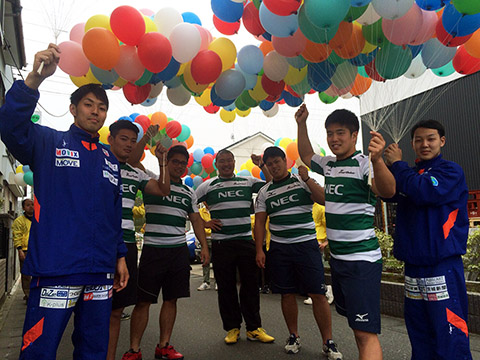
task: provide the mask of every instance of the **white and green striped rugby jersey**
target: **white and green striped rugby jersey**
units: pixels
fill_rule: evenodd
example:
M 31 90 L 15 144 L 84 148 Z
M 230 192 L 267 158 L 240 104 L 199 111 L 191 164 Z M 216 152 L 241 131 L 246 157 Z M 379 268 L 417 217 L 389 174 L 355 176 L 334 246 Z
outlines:
M 124 243 L 135 243 L 135 234 L 132 208 L 133 210 L 136 195 L 138 190 L 144 191 L 146 185 L 151 178 L 141 170 L 123 162 L 120 167 L 121 168 L 122 186 L 122 226 Z
M 357 151 L 351 157 L 339 161 L 333 156 L 321 156 L 316 154 L 312 157 L 311 166 L 313 171 L 325 176 L 325 207 L 327 231 L 327 236 L 332 256 L 337 259 L 353 261 L 362 260 L 372 262 L 381 261 L 381 251 L 374 230 L 374 216 L 376 197 L 368 185 L 369 158 Z
M 221 231 L 212 231 L 212 240 L 252 240 L 251 221 L 250 217 L 252 201 L 252 194 L 257 192 L 266 183 L 259 179 L 252 177 L 232 176 L 234 177 L 226 179 L 217 177 L 207 180 L 198 186 L 196 193 L 199 202 L 205 201 L 208 205 L 212 219 L 219 219 L 222 224 Z
M 269 227 L 271 234 L 271 240 L 280 243 L 297 243 L 315 239 L 316 237 L 315 225 L 312 216 L 312 209 L 313 203 L 310 190 L 303 180 L 297 175 L 291 175 L 282 182 L 270 182 L 259 191 L 256 201 L 256 213 L 262 212 L 266 212 L 270 219 Z
M 146 214 L 146 226 L 144 238 L 144 245 L 160 247 L 174 247 L 183 246 L 186 242 L 185 230 L 186 226 L 186 219 L 190 213 L 198 212 L 198 208 L 195 194 L 191 188 L 181 183 L 177 183 L 171 182 L 170 189 L 170 195 L 161 197 L 159 196 L 144 194 L 144 199 Z

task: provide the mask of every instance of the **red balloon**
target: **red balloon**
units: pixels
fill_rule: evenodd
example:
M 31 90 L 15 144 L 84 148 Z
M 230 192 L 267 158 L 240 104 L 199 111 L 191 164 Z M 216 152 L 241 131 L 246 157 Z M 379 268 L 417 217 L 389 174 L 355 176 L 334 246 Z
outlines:
M 210 105 L 204 107 L 205 111 L 211 114 L 214 114 L 219 111 L 220 107 L 215 105 L 214 106 L 212 102 Z
M 182 127 L 180 123 L 177 121 L 173 120 L 169 122 L 168 122 L 166 126 L 166 133 L 168 137 L 172 138 L 172 139 L 177 137 L 181 133 L 182 129 Z
M 239 20 L 235 22 L 232 23 L 223 21 L 220 19 L 214 14 L 213 17 L 213 22 L 216 29 L 221 33 L 225 35 L 232 35 L 237 34 L 241 24 Z
M 275 96 L 280 95 L 282 92 L 285 86 L 285 82 L 282 80 L 278 82 L 273 81 L 270 79 L 264 74 L 263 73 L 261 80 L 261 84 L 265 92 L 270 95 Z
M 113 32 L 119 40 L 128 45 L 136 46 L 145 33 L 146 25 L 142 14 L 137 9 L 126 5 L 117 7 L 112 13 L 110 17 L 110 25 Z
M 194 161 L 193 154 L 189 153 L 189 157 L 187 165 L 187 167 L 190 167 L 193 163 Z
M 373 61 L 366 65 L 365 66 L 365 70 L 370 78 L 373 80 L 380 82 L 385 82 L 386 80 L 378 74 L 378 73 L 375 66 L 375 60 L 371 60 Z
M 309 89 L 311 90 L 307 93 L 310 94 L 314 94 L 316 91 L 313 89 Z
M 139 115 L 135 118 L 134 122 L 135 122 L 141 125 L 142 129 L 143 129 L 145 133 L 146 131 L 151 124 L 151 120 L 145 115 Z
M 463 44 L 467 41 L 472 37 L 473 33 L 465 36 L 453 36 L 447 32 L 443 26 L 442 22 L 440 19 L 437 23 L 436 28 L 436 35 L 438 40 L 448 47 L 456 47 Z
M 280 16 L 286 16 L 296 14 L 298 9 L 301 5 L 301 1 L 297 0 L 263 0 L 264 5 L 273 13 Z
M 148 97 L 151 90 L 151 84 L 146 84 L 142 86 L 138 86 L 130 82 L 126 84 L 122 87 L 125 98 L 132 104 L 139 104 L 145 101 Z
M 219 55 L 213 51 L 209 50 L 203 50 L 198 53 L 192 60 L 190 69 L 193 79 L 199 84 L 209 84 L 215 81 L 220 75 L 222 71 L 222 61 Z
M 138 57 L 147 70 L 151 72 L 156 73 L 163 71 L 168 65 L 172 57 L 172 48 L 169 40 L 161 34 L 157 32 L 151 32 L 143 35 L 138 45 Z
M 280 95 L 274 95 L 276 96 L 270 95 L 264 100 L 271 102 L 276 102 L 280 97 Z
M 276 102 L 280 105 L 285 104 L 285 100 L 283 98 L 278 101 Z
M 212 154 L 208 154 L 208 153 L 204 155 L 201 160 L 201 163 L 205 170 L 213 166 L 213 164 L 214 158 Z M 207 171 L 209 174 L 211 171 L 210 172 Z
M 242 17 L 243 23 L 248 32 L 255 36 L 259 36 L 266 32 L 261 23 L 259 17 L 259 10 L 255 6 L 254 2 L 249 2 L 244 8 Z
M 475 58 L 470 55 L 462 45 L 457 50 L 457 51 L 452 61 L 453 66 L 458 73 L 466 75 L 475 73 L 480 70 L 480 58 Z

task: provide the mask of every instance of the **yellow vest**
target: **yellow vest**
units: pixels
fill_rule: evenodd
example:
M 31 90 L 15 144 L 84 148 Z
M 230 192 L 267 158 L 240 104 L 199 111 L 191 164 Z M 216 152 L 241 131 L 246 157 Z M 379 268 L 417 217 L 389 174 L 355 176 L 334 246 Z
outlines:
M 28 250 L 28 243 L 31 225 L 31 221 L 23 215 L 22 215 L 15 219 L 12 225 L 12 230 L 14 247 L 17 248 L 21 246 L 24 251 Z

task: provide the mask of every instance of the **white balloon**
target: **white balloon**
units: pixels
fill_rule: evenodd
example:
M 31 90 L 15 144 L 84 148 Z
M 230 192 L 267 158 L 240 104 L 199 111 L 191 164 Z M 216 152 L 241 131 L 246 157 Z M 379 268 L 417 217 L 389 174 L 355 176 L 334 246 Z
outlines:
M 263 67 L 265 75 L 271 80 L 277 82 L 282 80 L 287 74 L 289 69 L 289 65 L 285 57 L 281 56 L 277 51 L 273 50 L 266 55 L 264 60 Z
M 200 49 L 202 39 L 198 30 L 193 24 L 187 23 L 180 23 L 173 28 L 170 34 L 169 38 L 172 48 L 172 54 L 175 59 L 176 60 L 181 63 L 185 63 L 191 60 L 196 56 Z
M 408 12 L 412 6 L 415 0 L 372 0 L 371 4 L 372 4 L 375 10 L 381 17 L 393 20 L 400 18 Z
M 350 93 L 345 93 L 347 94 L 341 95 L 341 98 L 345 99 L 349 99 L 353 97 L 354 96 Z
M 273 117 L 278 114 L 279 108 L 279 107 L 277 103 L 275 103 L 273 107 L 267 111 L 263 110 L 263 114 L 267 117 Z
M 374 23 L 380 19 L 381 17 L 382 16 L 378 15 L 373 6 L 371 2 L 368 6 L 367 10 L 356 20 L 359 24 L 364 25 L 370 25 Z
M 404 75 L 406 77 L 410 79 L 415 79 L 421 76 L 427 70 L 426 66 L 423 64 L 422 57 L 420 56 L 416 56 L 412 61 L 407 71 Z
M 167 37 L 168 38 L 173 28 L 178 24 L 183 22 L 183 18 L 179 12 L 176 9 L 167 7 L 159 10 L 155 15 L 154 19 L 154 23 L 156 24 L 158 32 Z
M 160 82 L 155 85 L 152 85 L 150 93 L 148 97 L 151 99 L 154 98 L 158 97 L 162 91 L 164 84 L 163 86 L 163 82 Z
M 179 87 L 171 88 L 167 89 L 167 97 L 172 104 L 179 106 L 183 106 L 187 104 L 190 100 L 191 96 L 190 92 L 187 90 L 182 86 L 177 86 Z
M 23 186 L 27 186 L 27 185 L 23 178 L 24 178 L 24 173 L 22 172 L 15 174 L 15 175 L 14 179 L 16 184 L 23 187 Z

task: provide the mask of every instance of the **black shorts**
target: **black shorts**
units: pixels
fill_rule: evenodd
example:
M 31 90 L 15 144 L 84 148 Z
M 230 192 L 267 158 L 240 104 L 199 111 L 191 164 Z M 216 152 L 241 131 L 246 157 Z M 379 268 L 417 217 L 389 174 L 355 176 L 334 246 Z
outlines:
M 373 333 L 380 333 L 381 329 L 380 304 L 380 292 L 382 264 L 377 262 L 373 263 L 366 261 L 347 261 L 331 258 L 330 263 L 332 279 L 332 285 L 336 309 L 339 314 L 347 317 L 349 325 L 352 329 Z
M 136 243 L 125 243 L 127 250 L 127 254 L 125 258 L 129 274 L 129 279 L 126 288 L 118 292 L 116 291 L 113 292 L 112 307 L 113 310 L 126 307 L 131 305 L 135 305 L 137 301 L 137 290 L 138 268 L 137 266 L 138 262 L 138 251 Z
M 279 243 L 272 241 L 268 253 L 270 272 L 272 280 L 272 292 L 276 293 L 285 294 L 295 293 L 302 294 L 325 294 L 326 290 L 324 275 L 324 270 L 322 260 L 322 256 L 316 239 L 303 242 L 290 244 Z
M 163 300 L 171 300 L 184 297 L 190 297 L 190 271 L 189 252 L 186 243 L 185 246 L 168 248 L 145 245 L 140 259 L 138 281 L 138 301 L 156 303 L 161 289 L 162 289 Z

